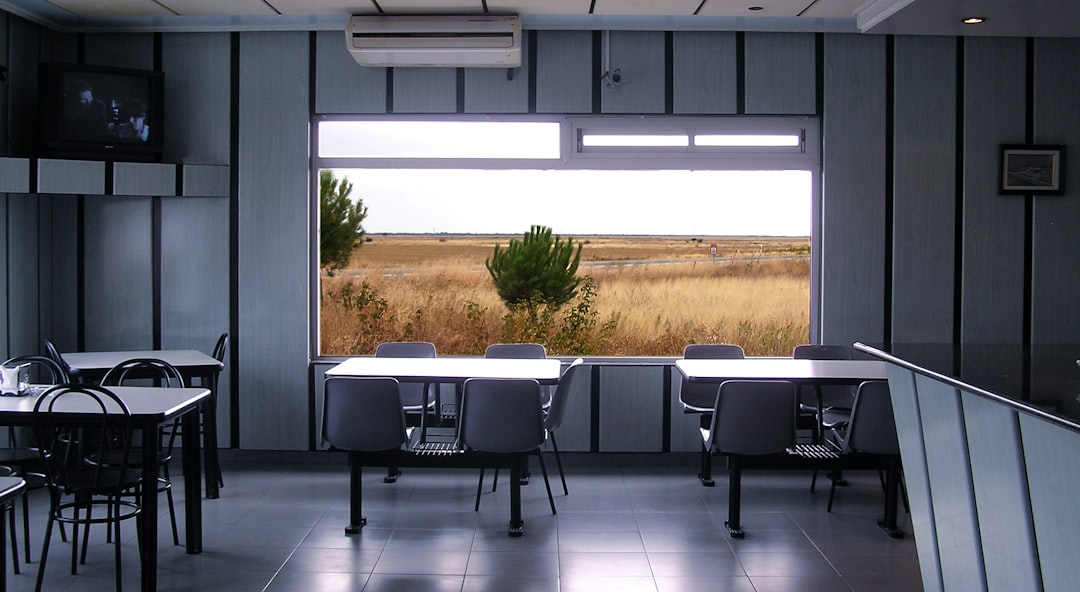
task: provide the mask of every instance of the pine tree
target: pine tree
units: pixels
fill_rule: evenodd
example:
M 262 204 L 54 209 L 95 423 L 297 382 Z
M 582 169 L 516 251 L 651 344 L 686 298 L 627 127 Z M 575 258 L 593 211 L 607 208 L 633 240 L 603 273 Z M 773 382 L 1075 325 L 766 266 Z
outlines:
M 346 177 L 338 180 L 331 171 L 320 171 L 320 266 L 325 269 L 332 275 L 335 270 L 342 269 L 348 264 L 354 249 L 363 242 L 364 234 L 362 223 L 368 212 L 359 198 L 354 202 L 349 198 L 353 185 Z
M 581 254 L 582 244 L 574 245 L 573 239 L 568 238 L 564 241 L 557 235 L 553 236 L 551 228 L 533 225 L 521 240 L 513 239 L 505 249 L 496 244 L 493 254 L 485 263 L 499 296 L 511 311 L 522 307 L 535 315 L 542 304 L 552 309 L 557 309 L 572 300 L 576 295 L 581 280 L 576 276 Z

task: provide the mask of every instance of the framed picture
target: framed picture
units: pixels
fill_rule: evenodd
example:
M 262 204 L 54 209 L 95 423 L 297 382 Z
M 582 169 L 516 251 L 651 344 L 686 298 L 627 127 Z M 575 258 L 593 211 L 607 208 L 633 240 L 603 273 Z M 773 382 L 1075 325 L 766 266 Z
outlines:
M 1001 179 L 1000 194 L 1040 194 L 1059 195 L 1063 193 L 1063 166 L 1064 146 L 1028 145 L 1002 145 L 1001 150 Z

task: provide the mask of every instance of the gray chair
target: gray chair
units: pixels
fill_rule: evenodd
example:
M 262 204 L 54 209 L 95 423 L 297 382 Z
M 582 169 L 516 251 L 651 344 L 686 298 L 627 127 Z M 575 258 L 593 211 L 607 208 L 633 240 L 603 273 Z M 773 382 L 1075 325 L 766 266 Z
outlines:
M 892 536 L 902 536 L 893 524 L 889 524 L 889 516 L 896 514 L 888 508 L 895 508 L 900 487 L 900 452 L 888 382 L 884 381 L 867 381 L 859 385 L 849 421 L 835 430 L 836 445 L 840 454 L 875 454 L 889 457 L 889 467 L 881 483 L 886 495 L 886 505 L 885 518 L 878 523 Z M 831 512 L 837 485 L 834 481 L 830 489 L 827 511 Z
M 556 439 L 556 432 L 563 422 L 568 401 L 573 392 L 585 390 L 581 385 L 591 382 L 591 373 L 592 367 L 584 364 L 581 357 L 573 361 L 562 375 L 547 411 L 544 421 L 544 427 L 547 431 L 559 472 L 564 495 L 568 495 L 568 491 Z
M 500 343 L 489 345 L 485 351 L 485 358 L 508 359 L 543 359 L 547 357 L 545 348 L 542 344 L 534 343 Z M 550 387 L 541 386 L 542 403 L 545 408 L 550 404 L 551 394 Z M 522 467 L 522 484 L 527 483 L 529 476 L 528 465 Z M 496 469 L 493 478 L 492 492 L 496 491 L 498 478 L 498 469 Z
M 732 538 L 742 538 L 744 534 L 740 521 L 742 455 L 764 455 L 784 453 L 795 444 L 796 389 L 792 383 L 784 381 L 729 380 L 720 384 L 709 428 L 701 430 L 705 448 L 711 454 L 721 454 L 729 457 L 729 514 L 726 523 Z
M 799 427 L 809 426 L 813 431 L 813 443 L 820 443 L 823 435 L 824 416 L 827 411 L 832 418 L 846 418 L 850 413 L 855 391 L 853 387 L 842 385 L 805 385 L 799 387 Z M 795 347 L 793 351 L 793 359 L 826 360 L 852 360 L 854 356 L 851 348 L 845 345 L 823 344 L 803 344 Z
M 540 449 L 545 440 L 544 415 L 541 403 L 541 390 L 538 381 L 531 379 L 497 379 L 473 378 L 465 381 L 460 405 L 458 421 L 458 444 L 462 449 L 493 453 L 532 453 L 538 457 L 552 514 L 557 513 Z M 483 480 L 483 468 L 477 488 L 477 500 L 474 509 L 479 510 L 479 496 Z
M 712 411 L 716 401 L 718 385 L 709 383 L 693 383 L 684 378 L 681 382 L 679 398 L 685 414 L 700 414 L 700 428 L 706 428 L 710 425 Z M 683 359 L 741 359 L 745 357 L 741 346 L 733 344 L 691 344 L 684 347 Z M 715 484 L 711 474 L 711 454 L 703 447 L 701 451 L 701 466 L 698 476 L 704 486 L 711 486 Z
M 398 381 L 394 378 L 372 377 L 330 377 L 325 380 L 322 437 L 324 442 L 335 448 L 347 451 L 372 452 L 398 449 L 408 443 L 410 434 L 405 422 Z
M 425 416 L 430 414 L 436 416 L 440 414 L 442 408 L 439 385 L 432 383 L 400 383 L 399 387 L 401 404 L 407 419 L 414 425 L 425 426 Z M 429 342 L 385 342 L 378 345 L 375 352 L 375 357 L 416 358 L 436 358 L 436 346 Z M 402 474 L 398 467 L 388 467 L 384 482 L 393 483 Z

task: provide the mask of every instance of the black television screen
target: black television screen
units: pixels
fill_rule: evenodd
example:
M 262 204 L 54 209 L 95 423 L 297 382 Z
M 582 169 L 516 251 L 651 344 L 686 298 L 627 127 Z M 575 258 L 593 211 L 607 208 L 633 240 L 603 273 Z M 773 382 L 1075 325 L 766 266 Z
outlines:
M 163 76 L 161 72 L 72 64 L 44 64 L 41 76 L 41 92 L 43 144 L 44 155 L 66 158 L 99 158 L 116 160 L 158 161 L 163 145 Z

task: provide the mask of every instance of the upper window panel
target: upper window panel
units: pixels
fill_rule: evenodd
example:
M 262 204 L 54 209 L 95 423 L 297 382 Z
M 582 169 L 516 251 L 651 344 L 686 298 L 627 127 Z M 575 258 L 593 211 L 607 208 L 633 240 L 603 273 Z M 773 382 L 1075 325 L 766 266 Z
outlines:
M 560 159 L 560 124 L 555 122 L 458 121 L 323 121 L 318 124 L 318 153 L 321 158 L 353 158 L 512 159 Z

